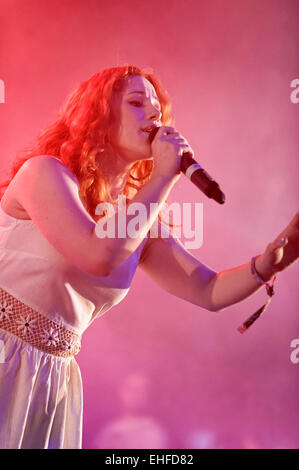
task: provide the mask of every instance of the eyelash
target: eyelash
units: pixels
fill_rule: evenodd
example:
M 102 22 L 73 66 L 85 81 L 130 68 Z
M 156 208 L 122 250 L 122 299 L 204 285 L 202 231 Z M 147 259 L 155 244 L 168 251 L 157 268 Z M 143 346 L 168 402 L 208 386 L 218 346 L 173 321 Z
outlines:
M 144 104 L 141 102 L 135 101 L 131 101 L 128 103 L 133 104 L 131 105 L 138 107 L 140 107 Z M 159 106 L 159 110 L 161 113 L 161 110 Z
M 141 102 L 134 101 L 130 101 L 130 105 L 131 104 L 138 107 L 143 105 L 142 104 Z

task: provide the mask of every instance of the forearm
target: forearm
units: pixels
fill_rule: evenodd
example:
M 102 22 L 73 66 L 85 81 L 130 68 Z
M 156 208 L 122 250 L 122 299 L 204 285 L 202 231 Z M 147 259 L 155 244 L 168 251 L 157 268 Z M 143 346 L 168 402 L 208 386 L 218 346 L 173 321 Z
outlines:
M 218 272 L 211 281 L 209 288 L 212 308 L 213 311 L 220 311 L 230 306 L 247 299 L 262 288 L 264 288 L 263 284 L 260 284 L 251 273 L 251 262 L 246 263 L 246 264 L 230 269 Z M 260 255 L 255 262 L 255 266 L 257 271 L 265 282 L 267 282 L 273 277 L 274 273 L 266 272 L 263 266 L 263 255 Z
M 152 178 L 137 194 L 130 203 L 126 206 L 126 212 L 122 211 L 114 214 L 105 221 L 103 225 L 111 223 L 115 228 L 115 236 L 111 237 L 99 238 L 99 232 L 95 230 L 92 243 L 95 248 L 93 253 L 98 253 L 98 259 L 101 259 L 104 254 L 108 271 L 111 271 L 127 259 L 138 247 L 142 242 L 151 228 L 157 217 L 174 184 L 174 180 L 168 177 L 158 176 Z M 136 219 L 136 213 L 130 214 L 131 205 L 136 203 L 141 203 L 145 217 L 139 217 L 138 236 L 132 237 L 128 228 L 132 220 Z M 125 229 L 125 233 L 119 234 L 117 228 L 121 225 Z M 100 220 L 97 224 L 101 224 Z

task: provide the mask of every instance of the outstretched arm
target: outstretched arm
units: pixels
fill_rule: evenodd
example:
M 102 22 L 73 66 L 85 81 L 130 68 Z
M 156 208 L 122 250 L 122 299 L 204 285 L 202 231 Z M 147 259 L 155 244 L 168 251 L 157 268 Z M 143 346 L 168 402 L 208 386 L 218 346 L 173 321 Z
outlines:
M 164 289 L 171 294 L 211 311 L 220 311 L 249 297 L 263 287 L 251 273 L 250 262 L 243 265 L 222 271 L 217 273 L 202 263 L 188 252 L 179 241 L 169 235 L 169 239 L 149 238 L 145 246 L 139 267 Z M 255 263 L 256 269 L 265 282 L 269 281 L 276 273 L 285 269 L 297 260 L 299 253 L 299 213 L 297 213 L 289 224 L 278 236 L 275 240 L 268 245 L 264 253 L 257 258 Z M 286 237 L 284 243 L 280 243 L 281 237 Z

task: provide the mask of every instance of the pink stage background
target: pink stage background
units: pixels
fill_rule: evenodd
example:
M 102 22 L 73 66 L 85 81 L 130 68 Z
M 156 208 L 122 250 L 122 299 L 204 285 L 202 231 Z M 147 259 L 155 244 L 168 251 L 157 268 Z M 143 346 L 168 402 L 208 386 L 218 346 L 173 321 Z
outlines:
M 299 4 L 297 0 L 166 0 L 137 1 L 65 0 L 0 0 L 0 78 L 5 84 L 5 103 L 0 104 L 1 134 L 1 179 L 5 178 L 17 151 L 31 143 L 39 130 L 53 120 L 66 95 L 79 82 L 103 68 L 128 63 L 150 68 L 158 75 L 171 96 L 178 130 L 185 135 L 196 152 L 197 160 L 220 184 L 227 197 L 226 203 L 221 206 L 205 197 L 182 175 L 168 202 L 204 202 L 204 242 L 201 248 L 191 253 L 218 271 L 248 262 L 253 255 L 261 253 L 269 242 L 281 231 L 298 209 L 298 125 L 299 105 L 291 101 L 291 81 L 299 77 Z M 84 448 L 106 447 L 193 448 L 299 448 L 298 404 L 299 364 L 291 361 L 291 340 L 299 338 L 298 293 L 299 264 L 278 276 L 275 296 L 264 316 L 243 336 L 235 329 L 267 299 L 264 290 L 244 302 L 219 313 L 209 312 L 167 294 L 138 270 L 129 293 L 123 302 L 93 324 L 83 337 L 83 348 L 77 357 L 84 383 Z

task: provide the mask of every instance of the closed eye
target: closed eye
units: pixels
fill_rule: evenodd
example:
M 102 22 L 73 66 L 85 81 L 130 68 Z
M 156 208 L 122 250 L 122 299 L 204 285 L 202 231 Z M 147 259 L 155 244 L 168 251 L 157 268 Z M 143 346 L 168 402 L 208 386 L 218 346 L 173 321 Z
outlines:
M 133 105 L 133 106 L 140 107 L 142 106 L 142 103 L 137 101 L 130 101 L 129 103 Z

